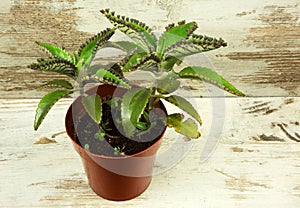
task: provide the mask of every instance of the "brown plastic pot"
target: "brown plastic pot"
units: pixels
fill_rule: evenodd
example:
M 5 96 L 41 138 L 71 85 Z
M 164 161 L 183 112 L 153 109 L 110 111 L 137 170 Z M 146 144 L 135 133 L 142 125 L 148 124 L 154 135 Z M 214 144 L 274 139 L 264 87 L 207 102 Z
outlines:
M 129 200 L 138 196 L 146 190 L 150 183 L 152 178 L 152 171 L 156 153 L 159 148 L 166 129 L 159 135 L 159 139 L 151 146 L 143 151 L 133 155 L 121 157 L 112 157 L 94 154 L 84 149 L 81 145 L 77 143 L 74 137 L 75 125 L 73 122 L 77 117 L 82 116 L 86 113 L 81 103 L 81 96 L 79 96 L 72 104 L 68 110 L 65 121 L 66 130 L 73 143 L 75 149 L 81 157 L 83 162 L 84 167 L 90 186 L 96 194 L 106 199 L 117 201 Z M 87 93 L 90 94 L 96 93 L 103 97 L 108 95 L 121 96 L 127 91 L 122 88 L 117 88 L 110 85 L 100 85 L 89 90 Z M 164 105 L 160 102 L 157 107 L 161 109 L 166 113 Z

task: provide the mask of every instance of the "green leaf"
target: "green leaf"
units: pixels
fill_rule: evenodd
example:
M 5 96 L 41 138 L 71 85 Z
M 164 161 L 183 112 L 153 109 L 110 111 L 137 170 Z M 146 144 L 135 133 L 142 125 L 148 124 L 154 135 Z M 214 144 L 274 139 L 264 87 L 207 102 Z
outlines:
M 84 59 L 82 59 L 78 60 L 78 61 L 75 66 L 76 66 L 76 73 L 77 75 L 80 74 L 80 71 L 84 64 Z
M 77 74 L 77 67 L 71 62 L 70 61 L 58 58 L 53 58 L 51 57 L 47 59 L 39 59 L 37 63 L 34 63 L 28 66 L 30 68 L 34 70 L 49 72 L 55 72 L 61 74 L 66 75 L 74 79 L 76 78 Z
M 143 122 L 137 122 L 136 128 L 137 127 L 139 129 L 144 131 L 147 130 L 148 126 L 147 127 L 147 123 Z
M 105 136 L 106 136 L 105 132 L 102 131 L 102 129 L 97 130 L 99 131 L 94 135 L 95 136 L 93 137 L 97 139 L 101 142 L 105 141 Z
M 93 95 L 86 95 L 82 97 L 82 103 L 86 111 L 93 120 L 98 124 L 100 124 L 102 117 L 102 102 L 101 97 L 97 94 Z
M 124 33 L 139 45 L 144 50 L 149 52 L 153 52 L 154 51 L 156 47 L 156 43 L 157 39 L 148 26 L 147 25 L 135 19 L 129 18 L 124 16 L 120 17 L 120 15 L 115 15 L 115 12 L 110 12 L 109 9 L 105 9 L 107 10 L 101 10 L 100 12 L 105 15 L 108 20 L 117 28 L 122 32 Z
M 165 57 L 175 57 L 182 60 L 184 57 L 188 56 L 205 51 L 199 46 L 195 45 L 192 43 L 186 40 L 182 40 L 172 45 L 165 49 Z
M 183 61 L 175 57 L 167 56 L 162 60 L 161 65 L 161 66 L 164 70 L 165 68 L 165 71 L 171 71 L 174 67 L 175 64 L 180 65 L 182 62 Z
M 168 29 L 160 36 L 157 47 L 156 53 L 158 57 L 162 57 L 164 53 L 165 48 L 167 48 L 172 45 L 183 39 L 187 39 L 197 27 L 197 24 L 194 22 L 190 22 L 190 23 L 179 25 L 175 27 L 172 27 Z
M 77 64 L 79 60 L 78 54 L 79 53 L 75 52 L 73 54 L 73 61 L 74 65 L 78 65 Z
M 160 61 L 156 55 L 152 54 L 148 54 L 140 53 L 138 54 L 134 54 L 128 61 L 124 66 L 123 70 L 125 71 L 144 70 L 149 71 L 153 71 L 157 70 L 157 66 Z
M 183 122 L 184 116 L 181 114 L 176 113 L 167 116 L 167 126 L 171 128 L 174 128 L 175 131 L 181 134 L 190 138 L 197 138 L 201 136 L 201 134 L 198 130 L 198 126 L 197 125 L 192 119 L 188 119 L 184 121 Z
M 237 89 L 231 84 L 221 76 L 212 70 L 208 68 L 198 66 L 195 66 L 191 67 L 187 67 L 180 71 L 177 75 L 182 78 L 193 79 L 202 80 L 215 85 L 224 90 L 232 94 L 234 94 L 240 96 L 245 96 L 242 92 Z
M 136 51 L 141 52 L 145 52 L 143 48 L 140 47 L 140 46 L 133 42 L 127 41 L 120 41 L 112 42 L 110 41 L 106 43 L 104 47 L 110 47 L 114 48 L 119 49 L 127 53 L 128 54 L 130 54 Z
M 71 62 L 73 61 L 72 57 L 63 49 L 59 47 L 52 45 L 40 42 L 36 42 L 36 44 L 37 44 L 45 49 L 46 49 L 46 50 L 49 54 L 50 55 L 54 57 L 57 57 L 61 59 L 67 60 Z
M 126 136 L 131 136 L 132 134 L 135 130 L 138 122 L 145 109 L 151 95 L 151 91 L 149 89 L 145 88 L 132 88 L 125 93 L 122 99 L 121 108 L 122 125 Z
M 165 57 L 175 57 L 181 59 L 185 58 L 184 57 L 192 55 L 197 53 L 204 52 L 212 50 L 217 49 L 223 46 L 225 47 L 227 44 L 224 40 L 220 38 L 218 41 L 216 38 L 214 38 L 206 36 L 193 34 L 188 40 L 186 39 L 181 40 L 173 44 L 166 48 L 164 53 Z
M 202 121 L 200 116 L 196 110 L 190 102 L 184 98 L 180 96 L 176 95 L 172 95 L 163 99 L 173 104 L 184 111 L 190 115 L 198 121 L 200 125 L 202 125 Z
M 180 81 L 176 79 L 177 75 L 172 72 L 170 72 L 167 76 L 161 79 L 157 80 L 157 91 L 162 94 L 169 94 L 177 90 L 180 86 Z
M 67 89 L 73 89 L 73 85 L 69 82 L 65 80 L 56 79 L 54 80 L 53 80 L 45 84 L 41 85 L 40 89 L 41 88 L 55 87 L 59 87 Z
M 97 51 L 99 47 L 101 47 L 111 38 L 115 31 L 115 29 L 107 28 L 106 30 L 102 31 L 91 38 L 85 43 L 81 45 L 79 50 L 78 53 L 79 61 L 82 60 L 84 60 L 84 64 L 90 64 L 91 61 L 93 57 Z
M 112 65 L 108 70 L 110 72 L 115 75 L 119 78 L 123 80 L 125 79 L 123 71 L 123 67 L 119 64 L 121 63 L 116 63 Z
M 34 129 L 37 130 L 45 117 L 54 104 L 60 99 L 65 96 L 72 93 L 72 91 L 66 90 L 56 90 L 45 95 L 40 101 L 37 108 L 35 116 L 34 125 Z
M 104 69 L 100 69 L 96 72 L 96 76 L 98 76 L 103 82 L 107 81 L 112 84 L 117 85 L 119 85 L 126 88 L 130 88 L 130 85 L 128 84 L 116 75 L 111 72 Z
M 157 83 L 157 91 L 162 94 L 169 94 L 176 91 L 180 86 L 180 81 L 179 81 L 175 79 L 173 80 L 171 80 L 167 82 L 164 82 L 164 80 L 159 80 Z
M 139 63 L 146 55 L 147 57 L 147 53 L 143 52 L 144 53 L 135 53 L 128 58 L 125 58 L 123 61 L 123 71 L 126 72 L 133 71 L 137 69 L 133 67 L 137 65 L 137 63 Z

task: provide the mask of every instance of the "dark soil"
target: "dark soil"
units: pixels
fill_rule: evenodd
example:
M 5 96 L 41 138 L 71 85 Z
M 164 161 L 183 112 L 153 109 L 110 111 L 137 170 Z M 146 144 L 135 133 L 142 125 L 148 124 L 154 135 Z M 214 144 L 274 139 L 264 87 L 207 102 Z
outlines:
M 108 156 L 120 156 L 131 155 L 142 151 L 146 149 L 155 143 L 159 139 L 161 134 L 166 127 L 163 121 L 160 116 L 157 116 L 153 123 L 156 123 L 149 130 L 143 131 L 137 129 L 134 135 L 130 138 L 126 138 L 122 133 L 122 127 L 115 122 L 113 118 L 120 118 L 120 110 L 112 113 L 110 105 L 103 103 L 103 112 L 102 121 L 100 125 L 95 123 L 88 114 L 86 114 L 73 122 L 76 127 L 76 131 L 72 130 L 71 131 L 76 138 L 76 142 L 89 151 L 93 153 Z M 105 127 L 105 135 L 104 137 L 100 135 L 99 130 L 103 133 Z

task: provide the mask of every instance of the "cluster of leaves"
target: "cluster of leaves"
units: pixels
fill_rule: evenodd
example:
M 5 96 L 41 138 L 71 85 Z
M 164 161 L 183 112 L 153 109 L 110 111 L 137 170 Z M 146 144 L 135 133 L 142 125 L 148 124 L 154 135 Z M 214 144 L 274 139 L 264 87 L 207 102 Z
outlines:
M 240 96 L 244 96 L 244 94 L 223 78 L 211 69 L 199 66 L 191 66 L 185 67 L 178 72 L 174 70 L 175 65 L 180 65 L 184 57 L 199 53 L 217 49 L 226 45 L 225 40 L 210 37 L 203 35 L 195 34 L 198 25 L 194 22 L 188 22 L 182 21 L 175 24 L 168 25 L 165 30 L 158 39 L 146 24 L 134 19 L 118 15 L 108 9 L 100 11 L 114 26 L 114 28 L 104 30 L 89 40 L 81 46 L 79 51 L 74 53 L 72 57 L 62 49 L 58 47 L 38 42 L 37 44 L 45 48 L 50 55 L 48 59 L 39 59 L 37 63 L 28 66 L 34 70 L 51 71 L 66 75 L 76 80 L 80 71 L 83 66 L 87 66 L 87 70 L 92 69 L 89 66 L 97 50 L 103 47 L 112 47 L 125 51 L 127 54 L 123 60 L 107 68 L 100 67 L 88 77 L 102 82 L 127 88 L 128 90 L 124 95 L 121 102 L 121 120 L 125 135 L 129 137 L 134 133 L 136 129 L 147 130 L 150 126 L 141 121 L 147 119 L 148 115 L 148 111 L 152 109 L 157 102 L 162 99 L 178 107 L 189 115 L 187 119 L 182 113 L 169 114 L 165 119 L 166 126 L 173 128 L 179 133 L 191 138 L 197 138 L 200 136 L 199 127 L 202 123 L 201 119 L 197 111 L 189 101 L 182 97 L 173 93 L 180 87 L 180 79 L 187 79 L 204 81 L 212 84 L 230 93 Z M 43 86 L 54 86 L 62 88 L 49 93 L 42 98 L 38 106 L 35 119 L 34 128 L 37 129 L 52 106 L 57 100 L 65 96 L 74 92 L 74 88 L 72 84 L 65 80 L 53 80 Z M 132 87 L 125 78 L 124 73 L 137 70 L 143 70 L 152 72 L 155 77 L 159 77 L 153 86 L 140 88 L 136 88 Z M 102 99 L 97 95 L 88 95 L 83 97 L 82 101 L 84 106 L 89 114 L 97 123 L 101 123 L 102 115 Z M 122 41 L 110 42 L 109 39 L 114 33 L 116 29 L 127 35 L 133 41 Z
M 53 72 L 68 76 L 77 82 L 78 77 L 83 66 L 90 64 L 97 50 L 103 46 L 112 36 L 115 32 L 115 29 L 108 28 L 92 37 L 80 46 L 79 50 L 71 55 L 61 48 L 53 45 L 39 42 L 36 42 L 36 44 L 43 48 L 49 56 L 48 58 L 41 58 L 37 60 L 38 61 L 28 66 L 28 67 L 34 70 L 42 71 L 47 72 Z M 41 124 L 43 120 L 51 108 L 58 100 L 75 92 L 74 84 L 70 82 L 66 79 L 56 79 L 50 81 L 47 83 L 42 85 L 41 88 L 55 88 L 55 90 L 45 95 L 40 101 L 37 108 L 35 118 L 34 125 L 34 129 L 37 130 Z

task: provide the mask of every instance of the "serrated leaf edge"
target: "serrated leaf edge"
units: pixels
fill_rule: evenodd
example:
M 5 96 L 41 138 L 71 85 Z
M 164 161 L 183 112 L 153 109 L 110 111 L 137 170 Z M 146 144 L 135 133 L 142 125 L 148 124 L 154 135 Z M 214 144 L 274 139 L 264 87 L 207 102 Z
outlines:
M 144 91 L 148 90 L 149 92 L 149 94 L 147 98 L 145 99 L 147 100 L 151 97 L 151 93 L 150 93 L 149 89 L 145 88 L 132 88 L 124 94 L 122 99 L 121 106 L 121 112 L 122 124 L 124 129 L 125 134 L 129 134 L 129 135 L 134 131 L 135 127 L 130 130 L 132 132 L 127 132 L 129 131 L 125 130 L 124 126 L 128 124 L 124 124 L 123 122 L 127 121 L 128 122 L 133 126 L 132 121 L 132 111 L 130 115 L 128 115 L 124 112 L 124 106 L 127 106 L 129 111 L 131 111 L 130 107 L 132 100 L 138 93 L 142 93 L 142 91 Z M 143 109 L 137 119 L 137 122 L 141 117 L 142 113 L 143 113 L 148 103 L 147 101 L 144 106 L 142 106 L 142 110 Z M 127 98 L 127 95 L 130 93 L 134 93 L 134 95 Z M 129 116 L 129 119 L 125 119 L 125 117 L 127 117 Z M 131 98 L 131 100 L 128 99 Z
M 113 28 L 108 28 L 98 33 L 90 38 L 84 43 L 79 47 L 78 54 L 79 59 L 81 59 L 83 54 L 82 53 L 85 48 L 86 47 L 94 41 L 98 39 L 99 37 L 99 39 L 96 44 L 94 48 L 93 47 L 92 55 L 92 59 L 99 47 L 103 46 L 112 36 L 114 33 L 115 29 Z
M 60 87 L 71 90 L 72 88 L 73 90 L 73 85 L 69 82 L 65 80 L 53 79 L 55 80 L 50 81 L 47 83 L 40 86 L 39 89 L 42 89 L 52 87 Z M 65 83 L 66 85 L 64 85 L 57 82 L 57 81 L 61 82 L 65 82 Z M 65 86 L 68 85 L 70 86 Z
M 95 94 L 95 95 L 100 102 L 99 105 L 101 106 L 100 109 L 101 107 L 99 114 L 100 112 L 99 119 L 100 120 L 96 120 L 89 110 L 87 109 L 89 109 L 85 102 L 84 103 L 84 99 L 87 97 L 83 96 L 82 97 L 81 102 L 89 116 L 98 124 L 101 122 L 102 118 L 102 101 L 101 97 L 97 94 Z M 93 95 L 85 95 L 88 96 L 95 96 Z
M 72 93 L 72 91 L 66 90 L 56 90 L 54 91 L 53 91 L 49 93 L 48 93 L 44 96 L 43 97 L 40 101 L 36 110 L 36 112 L 34 122 L 34 130 L 37 130 L 50 110 L 58 100 L 62 98 L 67 95 Z M 48 108 L 46 112 L 45 110 L 44 117 L 43 115 L 38 123 L 37 119 L 38 111 L 42 102 L 45 97 L 50 95 L 52 93 L 57 92 L 59 91 L 64 92 L 63 94 L 56 99 L 52 101 L 52 103 Z
M 162 98 L 164 99 L 170 103 L 176 106 L 182 110 L 187 113 L 195 119 L 197 120 L 200 125 L 202 125 L 202 120 L 200 116 L 196 110 L 189 101 L 182 97 L 177 95 L 170 95 L 172 96 L 164 97 Z M 184 100 L 185 100 L 186 104 L 190 105 L 189 107 L 194 111 L 192 115 L 183 108 L 182 107 L 179 103 L 175 102 L 172 101 L 171 98 L 175 98 L 173 99 L 177 100 L 177 98 Z M 198 116 L 195 116 L 196 114 Z M 195 115 L 193 115 L 194 113 Z
M 73 61 L 73 60 L 70 54 L 62 48 L 61 48 L 57 46 L 46 43 L 45 43 L 38 41 L 34 42 L 45 52 L 50 56 L 55 56 L 47 47 L 49 46 L 59 50 L 64 53 L 65 56 L 66 54 L 67 58 L 67 59 L 64 60 L 67 60 L 71 62 Z M 58 57 L 62 59 L 65 59 L 62 57 Z
M 115 15 L 115 12 L 111 11 L 109 10 L 111 9 L 104 9 L 99 11 L 106 16 L 106 18 L 118 28 L 118 24 L 126 27 L 136 32 L 136 34 L 140 37 L 143 44 L 145 46 L 149 49 L 150 53 L 154 51 L 156 47 L 157 38 L 156 37 L 152 32 L 150 28 L 144 23 L 136 19 L 118 15 Z M 148 41 L 148 38 L 152 38 L 151 42 Z M 147 39 L 146 35 L 149 35 Z
M 245 94 L 237 89 L 229 82 L 212 70 L 208 68 L 196 66 L 192 66 L 194 67 L 187 67 L 181 70 L 177 75 L 182 78 L 191 78 L 189 79 L 195 78 L 206 81 L 207 82 L 219 87 L 220 88 L 232 94 L 239 96 L 245 96 Z M 214 73 L 229 84 L 230 85 L 233 87 L 234 87 L 235 91 L 233 90 L 231 90 L 227 87 L 219 83 L 214 80 L 211 80 L 209 77 L 198 74 L 192 73 L 186 73 L 182 71 L 190 68 L 192 69 L 195 68 L 200 68 L 212 71 Z

